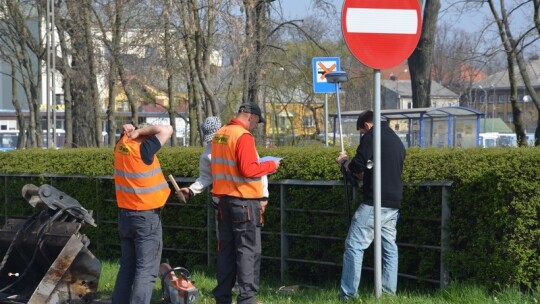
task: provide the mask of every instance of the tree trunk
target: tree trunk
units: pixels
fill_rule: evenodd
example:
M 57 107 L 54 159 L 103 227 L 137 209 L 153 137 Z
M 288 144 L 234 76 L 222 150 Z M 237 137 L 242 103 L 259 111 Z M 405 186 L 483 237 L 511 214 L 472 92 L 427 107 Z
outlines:
M 10 59 L 11 67 L 11 81 L 12 99 L 12 103 L 14 107 L 16 115 L 17 123 L 19 131 L 17 145 L 17 149 L 23 149 L 26 144 L 26 133 L 25 135 L 26 126 L 21 106 L 18 99 L 17 88 L 17 80 L 16 71 L 17 71 L 15 63 Z
M 119 67 L 117 63 L 119 60 L 117 59 L 120 53 L 120 46 L 123 24 L 123 1 L 115 1 L 114 10 L 114 15 L 112 18 L 112 26 L 113 30 L 110 44 L 105 44 L 110 50 L 112 56 L 110 59 L 109 57 L 110 67 L 108 83 L 109 89 L 108 87 L 109 94 L 107 108 L 107 128 L 109 146 L 114 148 L 116 141 L 116 134 L 117 128 L 115 116 L 116 108 L 116 79 L 117 71 L 119 74 Z M 102 26 L 102 32 L 106 31 Z
M 79 1 L 71 0 L 67 2 L 72 21 L 70 25 L 71 41 L 73 49 L 73 84 L 71 93 L 73 98 L 73 143 L 75 147 L 94 147 L 99 144 L 96 134 L 101 135 L 101 120 L 99 116 L 96 74 L 94 64 L 93 48 L 91 30 L 92 25 L 90 19 L 89 0 Z
M 505 30 L 505 25 L 503 21 L 507 16 L 504 4 L 504 0 L 500 0 L 501 8 L 501 12 L 502 16 L 499 16 L 494 4 L 493 0 L 487 0 L 489 6 L 498 28 L 500 38 L 505 50 L 507 58 L 509 77 L 511 96 L 510 94 L 513 115 L 513 119 L 516 133 L 518 146 L 527 146 L 528 144 L 521 114 L 522 112 L 518 104 L 519 100 L 518 100 L 517 82 L 515 72 L 515 67 L 514 63 L 517 58 L 515 49 L 512 45 L 509 34 L 511 35 L 510 31 Z
M 533 0 L 534 14 L 533 13 L 534 23 L 535 28 L 536 26 L 536 30 L 540 35 L 540 0 Z M 536 129 L 534 133 L 534 145 L 536 146 L 540 146 L 540 110 L 539 106 L 538 99 L 533 99 L 535 102 L 536 108 L 538 112 L 538 118 L 536 122 Z M 536 92 L 534 89 L 533 91 L 536 96 Z
M 115 112 L 116 80 L 116 74 L 117 70 L 114 58 L 110 58 L 109 63 L 110 64 L 108 78 L 108 101 L 106 114 L 107 124 L 108 143 L 109 147 L 114 147 L 116 140 L 116 127 Z
M 56 22 L 57 31 L 59 39 L 59 43 L 62 56 L 55 61 L 60 64 L 56 68 L 61 72 L 63 79 L 64 103 L 64 110 L 65 118 L 64 122 L 65 132 L 64 147 L 73 147 L 73 121 L 72 116 L 73 100 L 71 96 L 71 85 L 73 72 L 69 60 L 72 56 L 72 49 L 68 48 L 67 38 L 66 35 L 69 36 L 67 30 L 70 25 L 66 26 L 66 22 L 69 23 L 70 21 L 63 18 L 58 18 Z M 59 8 L 55 5 L 55 15 L 60 16 Z
M 194 40 L 196 30 L 195 26 L 195 22 L 192 11 L 197 9 L 191 1 L 186 2 L 180 0 L 180 10 L 181 18 L 185 34 L 183 36 L 184 45 L 186 52 L 187 61 L 186 65 L 187 69 L 187 76 L 188 102 L 189 107 L 188 111 L 190 131 L 189 139 L 189 143 L 192 147 L 197 144 L 197 138 L 202 139 L 202 135 L 199 131 L 199 126 L 203 119 L 204 113 L 202 103 L 202 97 L 197 83 L 198 77 L 195 52 L 196 54 L 196 47 Z M 202 146 L 202 140 L 199 141 Z
M 89 101 L 89 108 L 91 108 L 94 116 L 92 121 L 94 125 L 92 129 L 95 143 L 99 148 L 103 147 L 103 123 L 101 101 L 97 81 L 97 74 L 96 57 L 94 53 L 94 42 L 93 31 L 94 25 L 92 21 L 91 5 L 92 1 L 89 0 L 84 7 L 85 35 L 84 34 L 86 49 L 87 47 L 87 61 L 89 68 L 89 73 L 87 77 L 89 78 L 90 89 L 88 103 Z
M 196 0 L 190 0 L 191 9 L 189 10 L 192 15 L 190 19 L 193 21 L 192 33 L 195 44 L 195 56 L 194 61 L 199 82 L 204 93 L 205 100 L 207 100 L 208 107 L 205 104 L 206 116 L 216 115 L 218 113 L 217 100 L 208 82 L 207 78 L 209 70 L 210 58 L 210 52 L 212 51 L 212 47 L 211 43 L 212 39 L 211 35 L 214 30 L 215 12 L 215 7 L 213 1 L 209 1 L 206 11 L 205 17 L 207 21 L 206 27 L 207 29 L 207 35 L 205 35 L 201 25 L 201 21 L 199 17 L 199 9 L 196 5 Z
M 173 128 L 173 135 L 171 139 L 171 146 L 178 146 L 178 139 L 176 136 L 177 127 L 176 124 L 176 112 L 177 104 L 174 95 L 174 60 L 173 56 L 174 52 L 173 45 L 173 38 L 171 34 L 169 11 L 173 10 L 171 9 L 171 0 L 163 0 L 164 13 L 163 26 L 164 39 L 163 40 L 163 46 L 165 54 L 165 62 L 167 74 L 167 94 L 169 102 L 168 108 L 168 112 L 170 124 Z
M 29 123 L 27 133 L 29 141 L 29 147 L 41 147 L 43 144 L 43 134 L 41 122 L 39 91 L 41 84 L 41 65 L 38 65 L 37 69 L 31 64 L 34 62 L 43 62 L 45 52 L 39 40 L 33 38 L 27 22 L 20 10 L 21 8 L 19 3 L 14 1 L 6 1 L 4 9 L 5 15 L 3 20 L 11 26 L 4 29 L 8 32 L 2 35 L 2 40 L 11 47 L 10 52 L 18 66 L 18 70 L 21 75 L 22 86 L 28 101 L 29 115 Z M 41 20 L 43 20 L 43 8 L 37 5 L 37 13 L 38 26 L 41 26 Z
M 514 64 L 514 60 L 510 52 L 507 57 L 509 75 L 510 87 L 510 99 L 512 107 L 513 118 L 517 139 L 517 143 L 519 147 L 528 145 L 523 122 L 522 117 L 522 111 L 519 106 L 518 99 L 518 89 L 516 83 L 517 83 L 515 73 Z
M 423 17 L 422 28 L 419 42 L 413 53 L 408 60 L 411 78 L 413 105 L 414 108 L 430 107 L 431 105 L 430 97 L 431 79 L 431 70 L 433 58 L 433 52 L 435 41 L 435 37 L 437 26 L 438 13 L 440 8 L 440 0 L 426 0 Z
M 243 0 L 245 13 L 245 28 L 246 44 L 242 55 L 244 56 L 244 71 L 243 69 L 244 86 L 242 98 L 242 102 L 253 102 L 258 103 L 264 116 L 266 114 L 265 105 L 260 103 L 259 92 L 262 80 L 262 73 L 264 69 L 264 59 L 267 53 L 268 33 L 268 26 L 269 5 L 274 0 Z M 264 142 L 266 131 L 262 128 L 257 128 L 254 133 L 258 143 Z

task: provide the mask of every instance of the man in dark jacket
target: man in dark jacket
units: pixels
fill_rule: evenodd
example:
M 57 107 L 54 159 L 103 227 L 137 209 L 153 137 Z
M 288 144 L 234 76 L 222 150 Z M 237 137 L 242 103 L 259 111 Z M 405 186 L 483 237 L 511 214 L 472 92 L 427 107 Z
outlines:
M 342 151 L 336 160 L 346 170 L 355 175 L 363 175 L 363 202 L 357 209 L 351 222 L 345 244 L 345 250 L 343 258 L 343 268 L 341 280 L 340 299 L 345 300 L 352 300 L 358 296 L 357 291 L 359 286 L 362 267 L 363 253 L 370 245 L 374 238 L 373 173 L 372 166 L 381 165 L 381 228 L 383 265 L 382 282 L 383 293 L 395 294 L 397 287 L 398 253 L 396 242 L 396 224 L 399 217 L 399 210 L 402 198 L 403 187 L 401 177 L 405 156 L 405 149 L 401 141 L 386 121 L 381 121 L 381 164 L 373 164 L 373 111 L 364 111 L 359 116 L 357 123 L 357 128 L 363 135 L 353 159 L 349 161 L 346 152 Z

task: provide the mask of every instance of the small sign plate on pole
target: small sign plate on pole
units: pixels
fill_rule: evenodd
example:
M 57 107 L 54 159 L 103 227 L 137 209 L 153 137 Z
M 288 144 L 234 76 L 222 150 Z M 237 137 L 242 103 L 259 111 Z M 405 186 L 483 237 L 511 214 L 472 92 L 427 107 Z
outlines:
M 330 72 L 339 71 L 340 69 L 340 57 L 314 57 L 312 63 L 313 61 L 313 85 L 314 93 L 335 93 L 335 88 L 334 84 L 327 82 L 325 75 Z

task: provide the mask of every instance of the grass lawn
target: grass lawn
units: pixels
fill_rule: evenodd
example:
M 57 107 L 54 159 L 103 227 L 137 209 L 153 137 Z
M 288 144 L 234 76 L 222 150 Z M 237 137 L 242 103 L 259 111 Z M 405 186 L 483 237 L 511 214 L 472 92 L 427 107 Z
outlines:
M 426 304 L 449 303 L 462 303 L 473 304 L 496 303 L 513 304 L 536 303 L 540 302 L 540 289 L 529 293 L 524 293 L 515 288 L 509 288 L 499 292 L 488 292 L 484 288 L 456 283 L 443 290 L 436 289 L 432 290 L 413 290 L 408 287 L 401 290 L 399 286 L 397 296 L 384 296 L 380 299 L 376 299 L 373 295 L 373 286 L 363 286 L 359 292 L 360 297 L 352 303 L 395 303 Z M 282 285 L 279 283 L 263 281 L 257 299 L 265 304 L 314 303 L 344 303 L 337 300 L 338 284 L 318 287 L 300 287 L 297 292 L 285 294 L 278 291 Z M 191 275 L 200 294 L 199 303 L 204 304 L 215 303 L 211 293 L 216 283 L 214 273 L 194 270 Z M 118 263 L 104 261 L 102 265 L 102 270 L 98 290 L 98 298 L 105 301 L 110 300 L 118 268 Z M 162 303 L 160 281 L 158 280 L 155 285 L 152 304 Z

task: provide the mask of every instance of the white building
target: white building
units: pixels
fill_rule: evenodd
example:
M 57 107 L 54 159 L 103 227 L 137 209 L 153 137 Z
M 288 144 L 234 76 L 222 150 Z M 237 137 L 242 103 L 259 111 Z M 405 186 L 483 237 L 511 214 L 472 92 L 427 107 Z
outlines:
M 381 103 L 381 109 L 412 109 L 413 107 L 411 80 L 391 80 L 382 80 Z M 455 106 L 459 106 L 459 96 L 455 93 L 438 83 L 432 80 L 431 87 L 431 107 L 433 108 Z
M 45 61 L 38 64 L 36 59 L 34 65 L 36 72 L 40 66 L 40 70 L 42 82 L 40 88 L 40 109 L 46 117 L 46 109 L 54 107 L 54 111 L 58 112 L 58 118 L 56 121 L 56 128 L 60 129 L 64 129 L 64 99 L 62 75 L 56 71 L 50 72 L 51 76 L 48 83 L 47 79 L 46 69 L 47 65 Z M 131 55 L 131 58 L 140 59 L 146 59 L 152 56 L 160 56 L 163 52 L 159 46 L 160 40 L 159 35 L 151 35 L 152 32 L 143 33 L 135 29 L 128 32 L 123 36 L 122 41 L 125 50 L 125 55 Z M 8 63 L 4 61 L 0 57 L 0 130 L 7 130 L 18 129 L 16 121 L 13 103 L 12 80 L 10 76 L 11 68 Z M 107 53 L 106 48 L 101 39 L 102 34 L 97 28 L 94 32 L 94 40 L 95 52 L 98 65 L 97 83 L 102 110 L 105 111 L 106 107 L 105 99 L 108 92 L 106 79 L 107 61 L 103 59 Z M 45 41 L 46 31 L 46 22 L 41 22 L 42 27 L 38 29 L 38 22 L 29 19 L 28 24 L 34 35 L 43 37 L 42 41 Z M 212 50 L 209 63 L 220 68 L 223 64 L 223 50 Z M 21 86 L 18 81 L 17 88 L 17 93 L 18 101 L 25 111 L 28 111 L 28 100 Z M 181 122 L 177 122 L 178 132 L 184 135 L 188 133 L 185 128 L 185 124 Z M 52 100 L 49 108 L 47 105 L 47 92 L 49 92 Z M 57 56 L 61 56 L 60 48 L 57 44 Z M 58 36 L 55 31 L 55 36 L 54 41 L 58 44 Z M 149 35 L 148 39 L 141 39 L 141 35 Z M 55 96 L 52 98 L 52 90 Z M 48 126 L 44 122 L 43 127 Z M 157 75 L 160 72 L 154 71 Z M 54 73 L 54 82 L 52 80 Z

